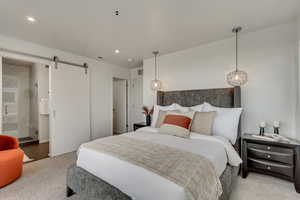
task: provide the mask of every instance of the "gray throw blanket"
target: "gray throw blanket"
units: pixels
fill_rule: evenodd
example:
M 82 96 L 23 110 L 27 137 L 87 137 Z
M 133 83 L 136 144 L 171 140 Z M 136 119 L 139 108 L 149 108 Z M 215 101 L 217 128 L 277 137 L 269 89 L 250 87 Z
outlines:
M 222 193 L 222 187 L 219 178 L 213 165 L 209 160 L 204 157 L 185 151 L 170 147 L 141 140 L 126 136 L 113 136 L 111 137 L 103 138 L 100 143 L 93 147 L 94 148 L 99 151 L 113 156 L 130 163 L 144 168 L 165 178 L 184 188 L 186 195 L 186 200 L 217 200 Z

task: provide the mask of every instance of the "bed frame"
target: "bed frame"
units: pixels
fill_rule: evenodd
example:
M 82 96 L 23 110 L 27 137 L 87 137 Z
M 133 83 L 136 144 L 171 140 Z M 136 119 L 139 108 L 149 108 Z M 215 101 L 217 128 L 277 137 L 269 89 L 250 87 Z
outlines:
M 157 91 L 157 104 L 164 106 L 169 105 L 173 103 L 177 103 L 183 106 L 192 106 L 207 102 L 215 106 L 231 108 L 236 107 L 241 107 L 241 91 L 240 87 L 236 87 L 232 88 L 211 89 L 197 90 L 171 91 Z M 95 176 L 83 169 L 74 165 L 69 167 L 67 174 L 67 197 L 71 196 L 76 193 L 83 200 L 133 200 L 128 196 L 121 191 L 103 180 Z M 220 180 L 223 188 L 223 192 L 219 200 L 229 200 L 234 183 L 238 177 L 239 167 L 233 167 L 228 165 L 220 177 Z M 241 126 L 239 126 L 237 141 L 234 146 L 237 152 L 240 154 L 241 138 Z
M 218 107 L 233 108 L 241 108 L 241 87 L 233 87 L 235 88 L 230 88 L 208 89 L 194 90 L 172 91 L 157 91 L 157 105 L 166 106 L 175 103 L 180 104 L 178 105 L 189 107 L 201 104 L 205 102 L 210 103 L 210 104 Z M 236 143 L 234 146 L 237 152 L 240 154 L 241 146 L 241 123 L 239 123 L 239 127 L 238 132 Z

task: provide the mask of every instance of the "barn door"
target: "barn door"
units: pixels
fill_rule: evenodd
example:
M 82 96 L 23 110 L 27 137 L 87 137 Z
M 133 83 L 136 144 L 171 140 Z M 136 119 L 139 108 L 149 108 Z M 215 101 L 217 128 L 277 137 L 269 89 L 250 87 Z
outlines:
M 89 73 L 85 73 L 84 69 L 59 63 L 56 70 L 55 66 L 50 66 L 50 131 L 51 143 L 50 148 L 51 156 L 54 156 L 77 150 L 80 145 L 81 144 L 90 140 L 90 115 Z

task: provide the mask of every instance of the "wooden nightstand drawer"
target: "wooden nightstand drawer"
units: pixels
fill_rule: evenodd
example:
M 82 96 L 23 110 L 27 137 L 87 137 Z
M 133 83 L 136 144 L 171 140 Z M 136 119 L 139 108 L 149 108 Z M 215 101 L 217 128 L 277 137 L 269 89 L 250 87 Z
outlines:
M 269 145 L 260 144 L 252 143 L 248 143 L 248 148 L 252 148 L 260 150 L 269 151 L 280 153 L 291 154 L 293 154 L 293 150 L 289 148 L 280 147 Z
M 249 167 L 256 169 L 266 170 L 268 172 L 279 174 L 286 176 L 290 178 L 293 178 L 294 176 L 293 166 L 281 164 L 276 163 L 272 162 L 255 159 L 250 158 L 248 159 L 249 165 Z
M 268 151 L 259 149 L 252 147 L 248 147 L 248 157 L 251 158 L 265 159 L 270 161 L 274 161 L 282 163 L 287 163 L 285 164 L 293 165 L 294 161 L 294 156 L 293 152 L 280 153 L 278 152 L 272 151 Z

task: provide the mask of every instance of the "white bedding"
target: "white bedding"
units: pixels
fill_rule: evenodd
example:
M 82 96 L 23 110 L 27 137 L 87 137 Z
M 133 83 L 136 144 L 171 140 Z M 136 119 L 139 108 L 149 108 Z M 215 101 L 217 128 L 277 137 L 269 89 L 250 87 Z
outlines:
M 134 199 L 143 200 L 164 199 L 181 200 L 185 200 L 185 193 L 182 187 L 156 174 L 145 169 L 96 150 L 89 146 L 90 143 L 85 143 L 78 149 L 78 155 L 77 166 L 81 167 L 89 172 L 114 186 L 130 196 Z M 228 163 L 234 166 L 238 166 L 241 162 L 241 159 L 227 139 L 213 136 L 207 136 L 194 133 L 191 134 L 191 139 L 186 139 L 168 135 L 157 134 L 157 129 L 147 127 L 140 129 L 136 132 L 127 133 L 127 135 L 136 139 L 146 140 L 160 144 L 166 145 L 204 156 L 210 160 L 215 166 L 219 176 L 222 174 Z M 93 144 L 97 143 L 99 140 L 92 141 Z

